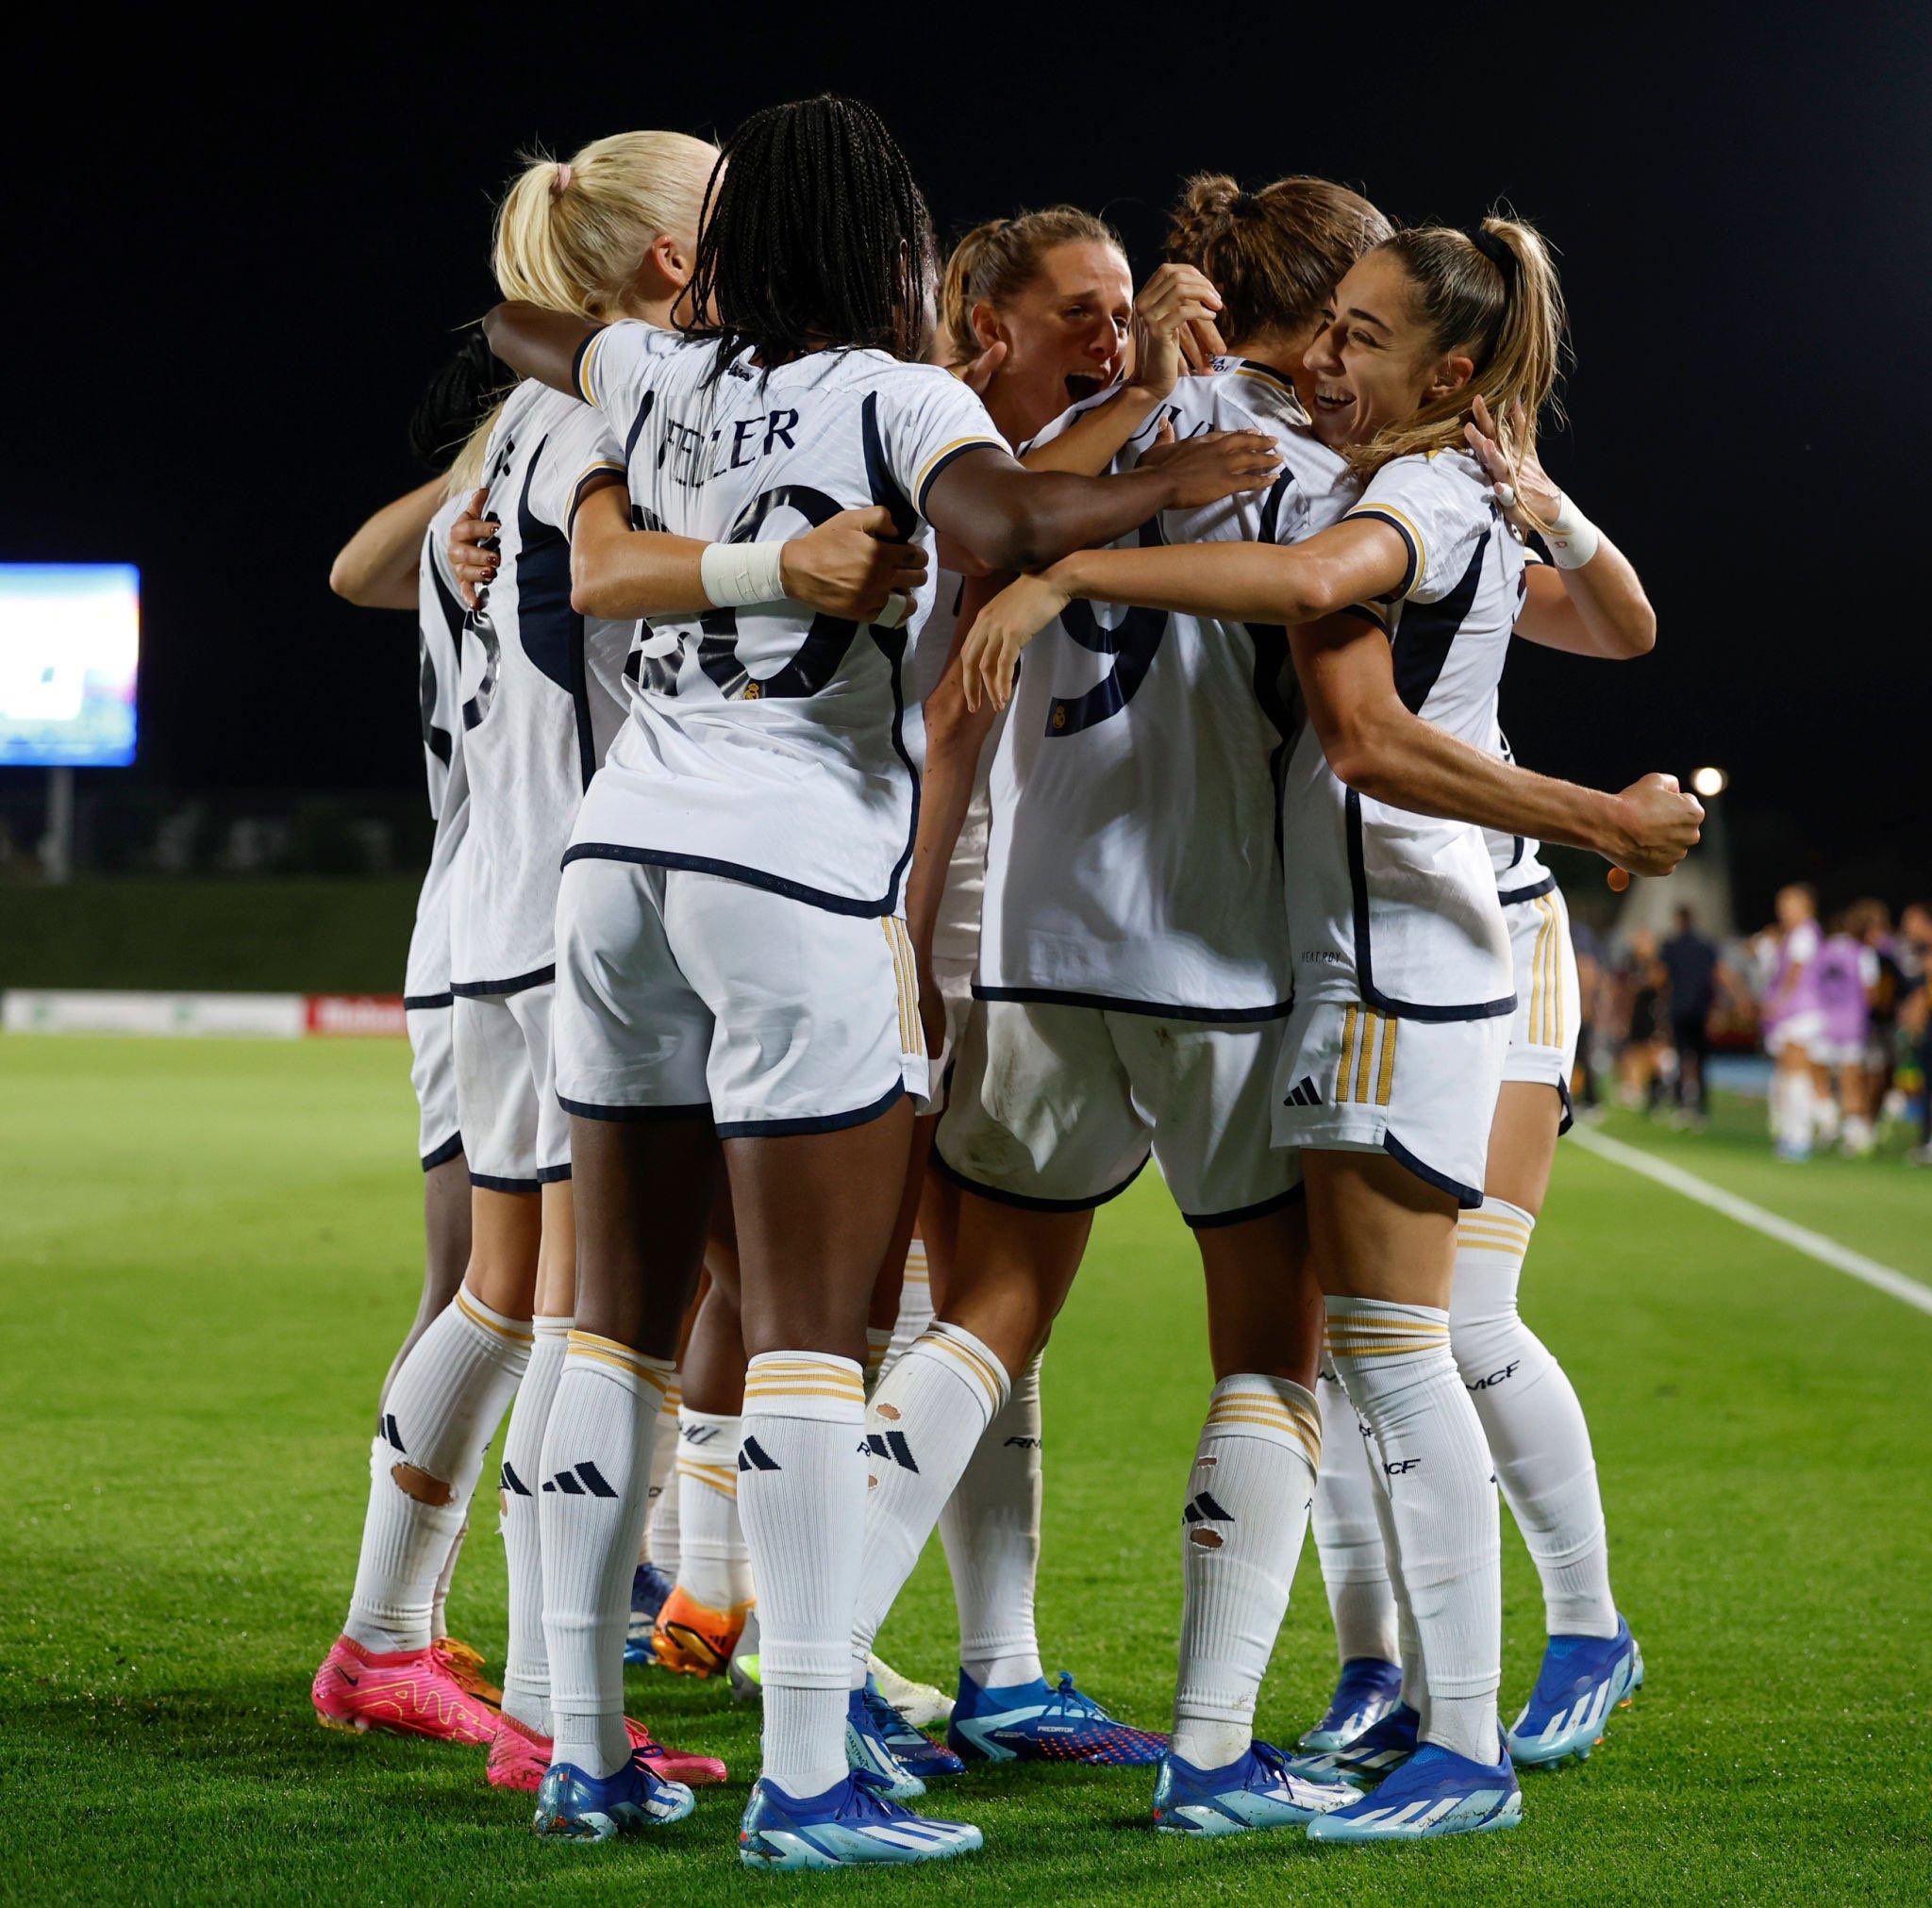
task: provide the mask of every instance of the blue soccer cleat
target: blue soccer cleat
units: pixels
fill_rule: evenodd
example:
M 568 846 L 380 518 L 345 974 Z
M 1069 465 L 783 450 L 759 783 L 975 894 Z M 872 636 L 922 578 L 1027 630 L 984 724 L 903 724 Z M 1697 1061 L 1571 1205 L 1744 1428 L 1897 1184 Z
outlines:
M 831 1868 L 859 1865 L 919 1862 L 947 1858 L 980 1849 L 981 1832 L 971 1825 L 921 1817 L 889 1799 L 877 1778 L 856 1769 L 846 1779 L 820 1796 L 800 1800 L 762 1777 L 754 1786 L 739 1833 L 741 1860 L 748 1867 L 789 1870 Z
M 1215 1836 L 1279 1827 L 1303 1826 L 1318 1816 L 1348 1806 L 1360 1798 L 1356 1788 L 1337 1782 L 1312 1782 L 1295 1773 L 1281 1750 L 1257 1739 L 1242 1759 L 1219 1769 L 1202 1770 L 1170 1750 L 1163 1759 L 1154 1799 L 1154 1818 L 1160 1831 Z
M 868 1714 L 889 1751 L 908 1773 L 924 1781 L 954 1777 L 964 1773 L 964 1761 L 941 1744 L 934 1742 L 885 1697 L 875 1675 L 869 1674 L 861 1693 Z
M 961 1670 L 955 1710 L 947 1727 L 947 1746 L 963 1760 L 1070 1762 L 1092 1766 L 1139 1767 L 1157 1763 L 1168 1750 L 1168 1736 L 1123 1724 L 1074 1687 L 1071 1675 L 1062 1673 L 1058 1684 L 1050 1686 L 1042 1678 L 1024 1684 L 982 1687 Z
M 1338 1683 L 1322 1720 L 1299 1738 L 1298 1748 L 1312 1753 L 1334 1752 L 1398 1706 L 1402 1680 L 1400 1665 L 1377 1658 L 1354 1658 L 1342 1665 Z
M 845 1734 L 847 1763 L 854 1771 L 868 1775 L 878 1784 L 879 1792 L 890 1800 L 901 1803 L 924 1794 L 924 1781 L 903 1765 L 886 1740 L 879 1717 L 865 1687 L 849 1692 Z M 880 1701 L 877 1709 L 889 1708 Z
M 658 1616 L 674 1586 L 672 1579 L 655 1565 L 641 1564 L 634 1572 L 624 1660 L 627 1666 L 655 1665 L 657 1660 L 653 1648 L 652 1638 Z
M 1407 1760 L 1419 1747 L 1419 1716 L 1414 1709 L 1401 1702 L 1338 1750 L 1294 1758 L 1294 1771 L 1314 1779 L 1353 1781 L 1370 1784 L 1384 1780 Z
M 1624 1619 L 1620 1616 L 1616 1636 L 1607 1639 L 1577 1635 L 1550 1636 L 1535 1689 L 1506 1738 L 1513 1761 L 1522 1766 L 1550 1766 L 1573 1755 L 1583 1761 L 1602 1738 L 1612 1708 L 1628 1702 L 1645 1680 L 1641 1653 Z
M 692 1811 L 694 1797 L 689 1785 L 657 1776 L 641 1751 L 633 1753 L 631 1760 L 609 1778 L 599 1779 L 570 1764 L 553 1764 L 540 1784 L 534 1826 L 536 1833 L 565 1839 L 601 1841 L 641 1833 L 682 1819 Z
M 1308 1840 L 1326 1843 L 1385 1841 L 1485 1832 L 1513 1827 L 1522 1820 L 1521 1795 L 1515 1772 L 1499 1734 L 1497 1762 L 1488 1767 L 1432 1743 L 1424 1743 L 1373 1792 L 1338 1810 L 1316 1817 L 1307 1827 Z

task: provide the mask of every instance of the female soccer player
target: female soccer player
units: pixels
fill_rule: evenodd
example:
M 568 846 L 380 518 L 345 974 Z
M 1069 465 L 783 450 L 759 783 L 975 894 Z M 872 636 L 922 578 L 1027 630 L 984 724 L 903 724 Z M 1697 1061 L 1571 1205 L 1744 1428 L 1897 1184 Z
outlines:
M 958 1246 L 937 1324 L 887 1376 L 874 1403 L 919 1455 L 916 1473 L 886 1467 L 874 1501 L 854 1654 L 862 1658 L 962 1466 L 989 1442 L 987 1407 L 1036 1357 L 1080 1262 L 1095 1208 L 1125 1187 L 1155 1150 L 1202 1252 L 1219 1327 L 1246 1290 L 1267 1291 L 1280 1328 L 1268 1366 L 1216 1364 L 1230 1396 L 1259 1385 L 1284 1419 L 1283 1389 L 1307 1410 L 1318 1327 L 1312 1302 L 1282 1303 L 1283 1268 L 1305 1257 L 1291 1201 L 1292 1163 L 1267 1141 L 1274 1042 L 1291 987 L 1281 947 L 1276 775 L 1289 724 L 1278 689 L 1285 650 L 1278 629 L 1199 628 L 1191 619 L 1136 614 L 1108 623 L 1073 617 L 1030 666 L 993 765 L 991 840 L 974 1002 L 937 1144 L 939 1168 L 961 1192 Z M 1309 436 L 1291 379 L 1333 283 L 1388 226 L 1363 199 L 1321 180 L 1284 180 L 1264 197 L 1209 177 L 1194 182 L 1177 211 L 1169 249 L 1214 283 L 1230 354 L 1172 389 L 1158 414 L 1183 440 L 1209 430 L 1254 429 L 1286 460 L 1270 490 L 1150 523 L 1141 541 L 1183 542 L 1206 536 L 1297 538 L 1336 520 L 1355 494 L 1346 463 Z M 1117 1724 L 1070 1686 L 1049 1688 L 1030 1645 L 963 1667 L 948 1740 L 960 1754 L 1146 1764 L 1162 1755 L 1163 1737 Z M 1117 461 L 1132 470 L 1155 434 L 1150 417 Z M 1174 775 L 1190 785 L 1185 804 L 1159 795 Z M 990 1371 L 993 1394 L 969 1381 Z
M 1386 1481 L 1391 1573 L 1412 1616 L 1427 1695 L 1415 1750 L 1374 1794 L 1308 1824 L 1314 1840 L 1379 1839 L 1506 1826 L 1520 1818 L 1520 1792 L 1495 1720 L 1500 1649 L 1497 1511 L 1481 1424 L 1449 1349 L 1448 1311 L 1457 1209 L 1476 1207 L 1515 997 L 1510 952 L 1481 829 L 1588 846 L 1638 871 L 1666 873 L 1695 840 L 1702 809 L 1661 775 L 1611 796 L 1535 776 L 1488 753 L 1496 681 L 1520 600 L 1524 561 L 1486 474 L 1461 446 L 1471 400 L 1485 398 L 1513 463 L 1554 385 L 1562 320 L 1555 271 L 1533 230 L 1495 217 L 1476 227 L 1407 230 L 1378 245 L 1349 270 L 1310 354 L 1318 424 L 1347 441 L 1366 489 L 1343 522 L 1292 547 L 1245 543 L 1083 553 L 1013 586 L 983 612 L 965 644 L 968 683 L 1004 702 L 1023 642 L 1078 596 L 1201 615 L 1287 624 L 1309 719 L 1289 765 L 1282 814 L 1296 993 L 1275 1079 L 1274 1137 L 1302 1152 L 1311 1251 L 1324 1293 L 1331 1358 L 1373 1439 Z M 1190 1772 L 1193 1792 L 1240 1798 L 1249 1787 L 1233 1763 L 1224 1790 L 1211 1770 Z
M 1604 1514 L 1587 1422 L 1566 1373 L 1517 1311 L 1522 1268 L 1546 1196 L 1558 1136 L 1567 1130 L 1580 1022 L 1576 969 L 1566 904 L 1533 838 L 1490 832 L 1487 842 L 1511 949 L 1516 1003 L 1485 1167 L 1483 1204 L 1459 1214 L 1449 1318 L 1451 1351 L 1481 1419 L 1504 1495 L 1537 1564 L 1544 1594 L 1548 1641 L 1539 1681 L 1507 1736 L 1518 1766 L 1588 1755 L 1615 1707 L 1642 1684 L 1642 1657 L 1611 1596 Z M 1323 1386 L 1328 1430 L 1313 1519 L 1336 1615 L 1341 1677 L 1327 1713 L 1301 1747 L 1337 1753 L 1338 1767 L 1373 1771 L 1414 1740 L 1414 1703 L 1400 1701 L 1399 1628 L 1374 1503 L 1378 1488 L 1353 1410 Z M 1549 479 L 1530 447 L 1510 466 L 1478 397 L 1472 441 L 1514 530 L 1545 534 L 1555 565 L 1529 568 L 1515 635 L 1544 646 L 1610 660 L 1642 655 L 1654 645 L 1656 621 L 1634 572 Z M 1508 755 L 1498 726 L 1490 746 Z
M 1171 469 L 1104 481 L 1022 471 L 975 397 L 926 357 L 933 289 L 929 221 L 908 168 L 876 115 L 856 103 L 823 97 L 758 113 L 732 138 L 708 197 L 683 343 L 634 324 L 590 329 L 520 304 L 497 307 L 485 324 L 500 357 L 592 403 L 625 436 L 633 511 L 653 536 L 578 547 L 575 601 L 600 614 L 651 612 L 631 717 L 579 811 L 559 895 L 559 1093 L 571 1109 L 580 1254 L 577 1322 L 545 1443 L 545 1476 L 593 1469 L 607 1487 L 544 1498 L 546 1587 L 558 1741 L 539 1810 L 555 1833 L 606 1835 L 664 1813 L 637 1780 L 621 1731 L 621 1653 L 652 1423 L 708 1226 L 713 1183 L 728 1172 L 738 1238 L 747 1371 L 738 1495 L 759 1599 L 766 1763 L 740 1834 L 747 1865 L 799 1867 L 932 1858 L 977 1846 L 977 1830 L 912 1818 L 845 1767 L 846 1671 L 866 1479 L 860 1451 L 865 1312 L 907 1176 L 913 1094 L 926 1087 L 913 952 L 899 912 L 913 833 L 922 737 L 908 680 L 929 672 L 903 634 L 877 622 L 803 616 L 786 601 L 784 532 L 866 502 L 921 544 L 929 523 L 989 567 L 1017 568 L 1125 531 L 1173 500 Z M 931 598 L 922 548 L 900 572 L 920 611 Z
M 315 1679 L 317 1713 L 349 1726 L 388 1716 L 408 1691 L 411 1717 L 431 1704 L 414 1663 L 427 1596 L 505 1406 L 515 1393 L 501 1477 L 511 1626 L 501 1715 L 491 1717 L 491 1782 L 534 1789 L 549 1758 L 548 1681 L 537 1509 L 542 1435 L 569 1328 L 575 1279 L 567 1131 L 551 1085 L 550 1031 L 557 869 L 583 788 L 623 716 L 620 685 L 632 625 L 579 615 L 569 604 L 570 520 L 588 489 L 621 482 L 622 455 L 604 420 L 533 382 L 521 387 L 476 430 L 487 514 L 501 524 L 500 572 L 464 627 L 475 656 L 463 687 L 461 767 L 469 815 L 450 877 L 450 968 L 458 1102 L 472 1186 L 472 1252 L 462 1288 L 399 1369 L 384 1411 L 385 1461 L 376 1467 L 350 1621 Z M 699 202 L 716 151 L 681 134 L 636 133 L 596 141 L 565 165 L 541 160 L 515 182 L 498 213 L 494 269 L 503 290 L 586 318 L 629 314 L 660 324 L 689 274 Z M 710 1758 L 677 1758 L 678 1772 L 718 1781 L 724 1771 Z M 665 1771 L 667 1757 L 635 1727 L 627 1738 Z

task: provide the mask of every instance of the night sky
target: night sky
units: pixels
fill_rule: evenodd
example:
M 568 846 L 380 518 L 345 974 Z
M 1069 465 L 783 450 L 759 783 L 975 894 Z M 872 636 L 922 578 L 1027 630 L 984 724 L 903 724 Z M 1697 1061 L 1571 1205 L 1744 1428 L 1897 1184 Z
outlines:
M 1928 696 L 1924 452 L 1932 345 L 1932 39 L 1923 9 L 1781 5 L 1690 25 L 1693 10 L 1580 9 L 1591 30 L 1554 46 L 1533 30 L 1542 9 L 1431 10 L 1422 25 L 1386 8 L 1268 9 L 1262 25 L 1179 10 L 1170 38 L 1113 31 L 1094 8 L 1056 21 L 1029 62 L 1023 10 L 941 9 L 942 38 L 899 27 L 884 9 L 820 10 L 817 30 L 736 9 L 711 37 L 667 44 L 664 8 L 453 10 L 431 38 L 366 40 L 323 14 L 281 16 L 295 51 L 258 55 L 183 20 L 153 46 L 71 47 L 16 68 L 8 192 L 10 381 L 0 557 L 136 560 L 144 573 L 142 776 L 162 788 L 406 788 L 421 781 L 411 620 L 348 608 L 326 592 L 328 559 L 368 510 L 422 480 L 403 440 L 408 411 L 460 325 L 491 303 L 489 204 L 531 142 L 564 156 L 589 137 L 654 124 L 721 136 L 756 107 L 827 88 L 871 100 L 904 143 L 944 236 L 997 211 L 1066 198 L 1114 219 L 1141 273 L 1157 260 L 1162 208 L 1188 170 L 1229 170 L 1250 184 L 1302 171 L 1356 183 L 1394 218 L 1465 224 L 1506 198 L 1559 246 L 1578 359 L 1568 391 L 1573 429 L 1544 441 L 1547 464 L 1639 564 L 1660 617 L 1656 655 L 1616 667 L 1518 650 L 1505 691 L 1505 723 L 1526 764 L 1600 785 L 1713 760 L 1732 771 L 1732 837 L 1748 854 L 1746 914 L 1785 871 L 1906 892 L 1932 885 L 1924 843 Z

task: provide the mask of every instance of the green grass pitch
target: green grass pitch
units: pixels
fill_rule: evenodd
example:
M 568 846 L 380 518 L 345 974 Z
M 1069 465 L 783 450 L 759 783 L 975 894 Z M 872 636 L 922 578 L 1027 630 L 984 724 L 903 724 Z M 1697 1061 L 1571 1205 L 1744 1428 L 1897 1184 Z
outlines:
M 1524 1778 L 1526 1823 L 1518 1833 L 1396 1850 L 1318 1850 L 1289 1834 L 1189 1845 L 1151 1832 L 1149 1773 L 1055 1769 L 968 1777 L 941 1803 L 985 1828 L 986 1852 L 943 1867 L 814 1878 L 742 1874 L 734 1827 L 756 1756 L 756 1719 L 716 1689 L 634 1672 L 631 1703 L 670 1739 L 724 1753 L 734 1783 L 652 1841 L 589 1850 L 536 1842 L 527 1800 L 486 1789 L 480 1752 L 326 1734 L 312 1723 L 307 1684 L 340 1620 L 353 1573 L 375 1390 L 415 1301 L 420 1259 L 412 1110 L 400 1042 L 272 1045 L 12 1038 L 0 1042 L 0 1267 L 7 1324 L 0 1402 L 0 1900 L 405 1902 L 482 1900 L 694 1904 L 806 1896 L 947 1901 L 1878 1901 L 1932 1900 L 1932 1319 L 1604 1161 L 1568 1147 L 1526 1276 L 1526 1312 L 1565 1361 L 1591 1415 L 1610 1517 L 1617 1589 L 1644 1646 L 1651 1683 L 1587 1767 Z M 1208 1383 L 1193 1250 L 1152 1174 L 1106 1214 L 1047 1362 L 1048 1485 L 1041 1618 L 1047 1657 L 1131 1719 L 1162 1723 L 1174 1681 L 1179 1502 Z M 1932 1281 L 1932 1180 L 1889 1161 L 1778 1170 L 1738 1116 L 1714 1136 L 1677 1139 L 1624 1118 L 1612 1129 L 1920 1279 Z M 1287 1742 L 1316 1714 L 1334 1669 L 1325 1605 L 1309 1554 L 1261 1702 L 1262 1733 Z M 943 1680 L 956 1633 L 941 1560 L 925 1560 L 881 1643 L 906 1671 Z M 502 1658 L 502 1564 L 486 1512 L 474 1529 L 453 1600 L 454 1627 Z M 1506 1705 L 1522 1700 L 1542 1634 L 1531 1571 L 1506 1519 Z

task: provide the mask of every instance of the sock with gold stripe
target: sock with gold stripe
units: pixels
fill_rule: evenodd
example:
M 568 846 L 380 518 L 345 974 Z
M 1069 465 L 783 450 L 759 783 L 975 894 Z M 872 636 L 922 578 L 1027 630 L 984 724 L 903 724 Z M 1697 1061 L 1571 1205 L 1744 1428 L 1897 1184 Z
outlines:
M 632 1578 L 648 1504 L 651 1448 L 661 1402 L 672 1382 L 674 1367 L 612 1339 L 573 1329 L 545 1432 L 539 1480 L 525 1480 L 538 1497 L 543 1568 L 544 1625 L 549 1652 L 555 1760 L 604 1779 L 630 1759 L 623 1705 L 623 1662 Z
M 1609 1583 L 1605 1520 L 1590 1434 L 1580 1402 L 1563 1369 L 1519 1317 L 1518 1295 L 1522 1268 L 1537 1222 L 1533 1214 L 1491 1195 L 1479 1209 L 1460 1215 L 1450 1320 L 1453 1352 L 1484 1426 L 1501 1486 L 1541 1576 L 1549 1634 L 1616 1635 L 1619 1619 Z
M 748 1553 L 738 1510 L 738 1454 L 741 1440 L 741 1422 L 739 1416 L 705 1413 L 687 1407 L 680 1409 L 676 1473 L 680 1510 L 679 1588 L 708 1610 L 727 1611 L 751 1601 L 752 1591 Z
M 1011 1389 L 1009 1376 L 993 1352 L 965 1328 L 941 1320 L 934 1323 L 893 1366 L 874 1397 L 866 1423 L 870 1484 L 856 1618 L 852 1635 L 851 1687 L 860 1686 L 874 1637 L 992 1419 L 1004 1407 Z
M 1044 1479 L 1040 1354 L 1013 1378 L 1009 1396 L 982 1435 L 940 1517 L 939 1527 L 954 1585 L 960 1637 L 960 1667 L 983 1688 L 1002 1688 L 1037 1681 L 1042 1674 L 1034 1613 Z
M 1325 1302 L 1331 1359 L 1363 1421 L 1369 1425 L 1388 1488 L 1388 1516 L 1396 1539 L 1390 1557 L 1415 1628 L 1428 1700 L 1424 1738 L 1488 1766 L 1497 1758 L 1496 1695 L 1500 1681 L 1501 1617 L 1499 1512 L 1491 1458 L 1479 1418 L 1451 1354 L 1448 1314 L 1440 1308 L 1357 1298 L 1330 1297 Z
M 1285 1613 L 1312 1502 L 1322 1442 L 1319 1406 L 1313 1393 L 1291 1381 L 1257 1373 L 1224 1377 L 1213 1387 L 1182 1511 L 1183 1606 L 1174 1751 L 1199 1768 L 1221 1768 L 1244 1754 L 1252 1739 L 1255 1704 Z
M 863 1377 L 868 1398 L 872 1395 L 881 1375 L 890 1352 L 892 1335 L 890 1329 L 868 1325 L 866 1332 L 866 1351 Z
M 679 1445 L 679 1416 L 682 1403 L 677 1372 L 674 1372 L 672 1385 L 665 1395 L 653 1434 L 648 1497 L 650 1506 L 638 1560 L 641 1565 L 654 1565 L 675 1582 L 678 1572 L 680 1558 L 680 1495 L 675 1484 L 675 1467 Z
M 426 1649 L 431 1640 L 432 1611 L 438 1576 L 463 1524 L 482 1460 L 531 1356 L 531 1323 L 498 1314 L 463 1288 L 420 1336 L 392 1379 L 384 1405 L 357 1577 L 343 1634 L 375 1652 Z
M 747 1365 L 738 1466 L 739 1509 L 758 1596 L 759 1669 L 763 1692 L 763 1774 L 796 1798 L 814 1797 L 845 1778 L 846 1669 L 866 1510 L 862 1369 L 851 1359 L 803 1350 L 758 1354 Z
M 1380 1488 L 1374 1472 L 1367 1433 L 1331 1365 L 1324 1361 L 1316 1387 L 1323 1419 L 1322 1458 L 1312 1514 L 1312 1525 L 1341 1664 L 1360 1659 L 1398 1662 L 1395 1606 L 1374 1499 Z
M 540 1735 L 550 1735 L 548 1651 L 543 1630 L 543 1588 L 538 1493 L 545 1431 L 564 1365 L 572 1321 L 567 1316 L 534 1319 L 535 1344 L 506 1430 L 499 1484 L 500 1521 L 505 1549 L 508 1622 L 503 1685 L 505 1713 Z
M 891 1341 L 879 1374 L 880 1378 L 932 1324 L 934 1316 L 929 1261 L 924 1240 L 915 1235 L 908 1245 L 899 1304 Z

